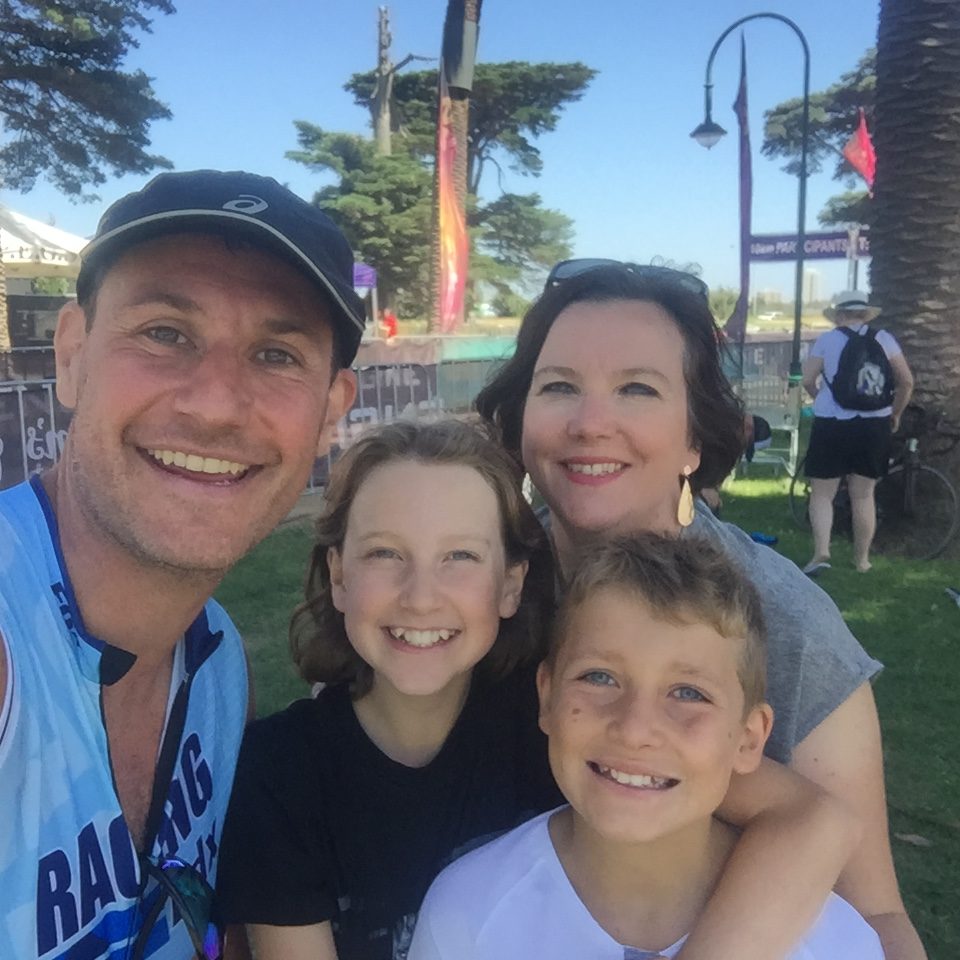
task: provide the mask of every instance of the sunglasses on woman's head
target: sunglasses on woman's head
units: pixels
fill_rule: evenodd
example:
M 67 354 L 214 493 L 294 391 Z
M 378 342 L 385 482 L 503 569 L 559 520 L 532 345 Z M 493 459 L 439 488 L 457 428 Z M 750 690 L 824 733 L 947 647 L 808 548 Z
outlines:
M 220 960 L 223 955 L 223 934 L 219 925 L 214 919 L 214 891 L 200 873 L 192 866 L 177 858 L 167 858 L 156 863 L 144 860 L 141 865 L 145 873 L 156 880 L 161 892 L 148 915 L 137 939 L 131 960 L 140 960 L 144 955 L 149 937 L 167 901 L 172 902 L 175 910 L 186 926 L 198 960 Z
M 620 267 L 641 278 L 659 279 L 675 283 L 679 286 L 701 297 L 707 302 L 709 295 L 709 289 L 706 283 L 692 274 L 664 266 L 643 265 L 602 258 L 581 258 L 561 261 L 552 268 L 546 281 L 545 288 L 550 288 L 579 275 L 604 267 Z

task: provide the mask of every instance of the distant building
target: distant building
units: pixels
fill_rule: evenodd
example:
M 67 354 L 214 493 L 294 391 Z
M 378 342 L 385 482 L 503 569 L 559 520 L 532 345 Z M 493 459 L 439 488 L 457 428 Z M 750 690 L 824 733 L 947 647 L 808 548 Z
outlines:
M 784 303 L 784 297 L 783 292 L 779 289 L 771 288 L 757 290 L 754 295 L 757 301 L 767 305 L 780 304 Z
M 821 301 L 821 276 L 818 270 L 807 267 L 805 267 L 803 273 L 803 302 L 807 304 L 813 304 Z

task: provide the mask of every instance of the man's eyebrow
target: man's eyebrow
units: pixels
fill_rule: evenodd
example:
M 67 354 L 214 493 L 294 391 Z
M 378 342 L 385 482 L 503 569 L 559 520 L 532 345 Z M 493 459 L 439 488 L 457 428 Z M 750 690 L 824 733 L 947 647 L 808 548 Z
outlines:
M 289 317 L 285 316 L 265 319 L 265 325 L 271 333 L 276 335 L 295 334 L 300 334 L 310 337 L 317 336 L 319 331 L 322 327 L 322 321 L 316 317 Z
M 133 308 L 151 305 L 163 305 L 184 313 L 192 313 L 200 310 L 199 304 L 190 298 L 183 295 L 163 290 L 147 290 L 128 305 Z

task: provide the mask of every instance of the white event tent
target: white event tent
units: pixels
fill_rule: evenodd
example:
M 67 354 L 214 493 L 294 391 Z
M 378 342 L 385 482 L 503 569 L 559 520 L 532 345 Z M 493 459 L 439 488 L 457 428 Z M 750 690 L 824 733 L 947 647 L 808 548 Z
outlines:
M 61 277 L 75 278 L 79 269 L 79 251 L 88 243 L 85 239 L 0 205 L 0 257 L 7 277 Z

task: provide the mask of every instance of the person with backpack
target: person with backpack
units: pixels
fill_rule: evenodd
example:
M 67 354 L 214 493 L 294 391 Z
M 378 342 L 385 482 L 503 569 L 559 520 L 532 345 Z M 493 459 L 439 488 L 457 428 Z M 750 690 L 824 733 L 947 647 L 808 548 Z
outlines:
M 877 480 L 886 474 L 890 456 L 891 440 L 913 390 L 913 376 L 897 341 L 888 331 L 871 328 L 870 323 L 881 311 L 870 305 L 866 294 L 852 289 L 838 294 L 824 314 L 836 327 L 817 338 L 803 366 L 803 386 L 814 399 L 814 420 L 804 468 L 811 485 L 809 510 L 813 537 L 813 555 L 802 571 L 812 577 L 830 568 L 830 544 L 834 500 L 841 478 L 846 476 L 853 523 L 854 564 L 859 573 L 870 570 L 869 552 L 876 526 L 874 491 Z

